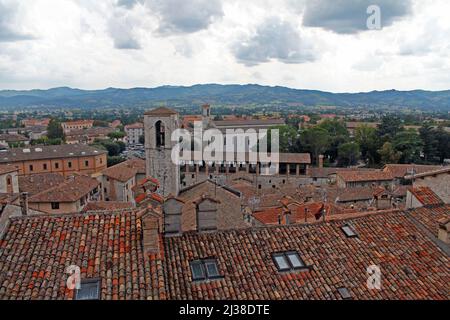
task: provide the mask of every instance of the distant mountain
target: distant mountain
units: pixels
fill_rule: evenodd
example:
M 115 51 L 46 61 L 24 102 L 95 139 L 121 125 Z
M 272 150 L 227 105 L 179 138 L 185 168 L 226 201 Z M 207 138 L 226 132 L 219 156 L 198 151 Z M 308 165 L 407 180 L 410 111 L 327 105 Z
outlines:
M 311 90 L 301 90 L 282 87 L 273 87 L 250 84 L 246 85 L 229 85 L 207 84 L 188 87 L 174 86 L 165 86 L 154 88 L 142 88 L 122 89 L 110 88 L 102 90 L 83 90 L 64 87 L 45 90 L 30 90 L 26 91 L 6 90 L 0 91 L 0 107 L 21 107 L 34 106 L 57 107 L 95 108 L 118 107 L 134 107 L 167 104 L 173 106 L 193 105 L 207 102 L 211 104 L 230 105 L 246 105 L 253 104 L 276 105 L 296 104 L 310 106 L 316 106 L 325 105 L 330 106 L 353 107 L 362 106 L 378 108 L 383 107 L 405 107 L 418 108 L 426 110 L 443 110 L 450 111 L 450 90 L 433 92 L 420 90 L 408 91 L 376 91 L 364 93 L 333 93 Z

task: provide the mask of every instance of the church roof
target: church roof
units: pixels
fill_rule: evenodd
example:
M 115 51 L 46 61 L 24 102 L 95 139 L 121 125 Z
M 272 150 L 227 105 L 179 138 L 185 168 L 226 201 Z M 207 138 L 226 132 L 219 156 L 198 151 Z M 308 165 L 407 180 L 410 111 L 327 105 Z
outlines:
M 174 115 L 178 114 L 177 112 L 173 110 L 166 107 L 160 107 L 155 109 L 147 111 L 145 114 L 146 115 L 156 115 L 160 116 L 163 115 L 165 116 L 170 115 Z

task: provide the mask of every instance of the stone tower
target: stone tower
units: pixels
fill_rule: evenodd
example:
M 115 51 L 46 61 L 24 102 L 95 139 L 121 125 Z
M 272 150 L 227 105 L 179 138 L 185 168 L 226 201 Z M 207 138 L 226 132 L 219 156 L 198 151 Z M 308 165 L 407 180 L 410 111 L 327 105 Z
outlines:
M 203 130 L 207 130 L 210 126 L 211 122 L 211 109 L 209 104 L 206 104 L 202 106 L 202 120 Z
M 159 193 L 165 197 L 169 195 L 178 196 L 180 181 L 180 168 L 171 160 L 172 147 L 176 144 L 171 142 L 171 136 L 174 131 L 179 128 L 179 114 L 171 109 L 162 107 L 146 112 L 144 116 L 145 144 L 146 156 L 146 165 L 147 175 L 158 179 L 160 183 Z

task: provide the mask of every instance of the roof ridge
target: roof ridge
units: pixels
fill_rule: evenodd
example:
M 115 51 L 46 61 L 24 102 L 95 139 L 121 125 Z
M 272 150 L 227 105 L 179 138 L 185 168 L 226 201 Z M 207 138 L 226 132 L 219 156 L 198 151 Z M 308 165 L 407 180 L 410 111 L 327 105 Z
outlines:
M 76 218 L 94 216 L 120 215 L 128 213 L 135 214 L 138 212 L 137 208 L 125 208 L 127 209 L 108 210 L 92 211 L 72 213 L 50 214 L 38 214 L 34 215 L 20 216 L 10 217 L 10 220 L 31 220 L 47 218 Z M 16 206 L 19 207 L 21 206 Z

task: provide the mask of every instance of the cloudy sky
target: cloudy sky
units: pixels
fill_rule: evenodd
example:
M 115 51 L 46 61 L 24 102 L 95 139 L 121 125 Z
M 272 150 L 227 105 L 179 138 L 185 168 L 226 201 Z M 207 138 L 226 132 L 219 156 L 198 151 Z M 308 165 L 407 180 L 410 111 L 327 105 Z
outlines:
M 109 87 L 153 87 L 163 85 L 189 85 L 201 83 L 242 84 L 253 83 L 340 92 L 352 92 L 391 89 L 405 90 L 414 89 L 443 90 L 450 89 L 450 0 L 180 0 L 0 0 L 0 89 L 23 89 L 68 86 L 86 89 L 97 89 Z M 370 30 L 367 26 L 367 7 L 374 4 L 381 8 L 381 30 Z

